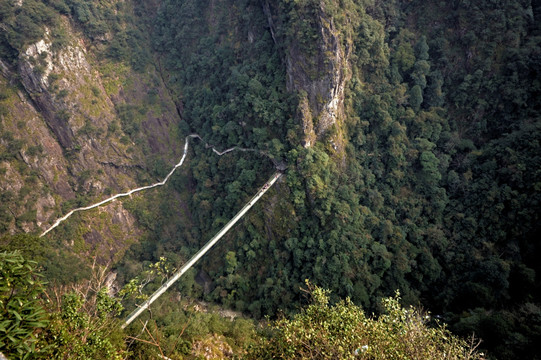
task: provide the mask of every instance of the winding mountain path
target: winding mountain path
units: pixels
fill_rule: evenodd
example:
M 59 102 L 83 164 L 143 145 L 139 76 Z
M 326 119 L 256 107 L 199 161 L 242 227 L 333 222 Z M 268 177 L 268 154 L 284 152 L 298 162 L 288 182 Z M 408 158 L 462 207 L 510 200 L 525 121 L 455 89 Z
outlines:
M 282 174 L 280 171 L 275 173 L 225 226 L 212 238 L 187 262 L 168 280 L 141 305 L 136 308 L 128 317 L 122 327 L 123 328 L 127 326 L 145 310 L 189 269 L 217 243 L 244 215 L 270 188 L 280 177 Z M 190 134 L 185 139 L 184 152 L 180 160 L 161 182 L 133 189 L 127 192 L 117 194 L 99 202 L 85 207 L 76 208 L 54 222 L 54 224 L 42 233 L 40 237 L 44 236 L 76 212 L 84 211 L 92 209 L 113 201 L 118 198 L 129 196 L 134 193 L 164 185 L 178 168 L 182 166 L 187 155 L 188 147 L 190 138 L 196 138 L 203 142 L 206 148 L 210 148 L 219 156 L 223 155 L 236 150 L 246 152 L 257 152 L 270 158 L 280 170 L 279 164 L 265 152 L 257 149 L 243 148 L 237 146 L 221 151 L 216 150 L 214 146 L 207 144 L 198 134 Z
M 127 192 L 117 194 L 99 202 L 89 206 L 77 208 L 72 210 L 62 217 L 58 219 L 47 229 L 39 236 L 42 237 L 48 233 L 70 217 L 77 212 L 89 210 L 103 205 L 122 197 L 126 197 L 138 192 L 165 185 L 165 184 L 177 169 L 182 166 L 187 154 L 188 146 L 190 138 L 197 138 L 205 144 L 205 148 L 210 148 L 219 156 L 221 156 L 235 150 L 246 152 L 257 152 L 265 156 L 270 157 L 267 153 L 263 151 L 255 149 L 237 147 L 237 146 L 227 149 L 221 152 L 215 149 L 215 147 L 207 143 L 197 134 L 189 134 L 185 139 L 184 152 L 180 160 L 161 182 L 133 189 Z

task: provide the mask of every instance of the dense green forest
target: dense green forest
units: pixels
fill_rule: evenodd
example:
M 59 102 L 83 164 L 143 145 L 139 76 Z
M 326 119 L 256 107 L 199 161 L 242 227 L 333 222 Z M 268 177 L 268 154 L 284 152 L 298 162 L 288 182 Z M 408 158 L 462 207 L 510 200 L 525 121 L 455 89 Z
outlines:
M 0 326 L 0 345 L 3 353 L 12 358 L 99 359 L 154 358 L 167 356 L 172 359 L 216 359 L 233 358 L 256 359 L 304 359 L 308 358 L 329 359 L 381 359 L 408 358 L 439 359 L 443 357 L 454 359 L 484 359 L 483 353 L 476 352 L 477 340 L 473 338 L 469 342 L 454 335 L 441 324 L 429 325 L 430 316 L 413 309 L 401 307 L 399 294 L 382 300 L 383 313 L 379 317 L 367 316 L 362 309 L 354 305 L 349 298 L 334 305 L 329 304 L 329 291 L 313 286 L 307 281 L 305 291 L 312 303 L 291 320 L 281 318 L 257 333 L 252 320 L 240 319 L 228 320 L 209 309 L 201 312 L 199 305 L 184 301 L 162 301 L 156 314 L 158 319 L 146 319 L 142 331 L 123 333 L 117 317 L 123 309 L 119 296 L 124 296 L 131 291 L 120 291 L 115 298 L 109 296 L 104 282 L 105 269 L 96 269 L 89 280 L 78 284 L 67 291 L 54 286 L 45 286 L 35 262 L 25 259 L 19 251 L 0 253 L 0 299 L 2 319 Z M 38 301 L 45 294 L 48 302 Z M 62 299 L 57 297 L 63 291 Z
M 0 5 L 0 58 L 15 65 L 23 48 L 39 39 L 45 26 L 52 29 L 56 46 L 63 47 L 62 20 L 65 16 L 80 28 L 99 57 L 127 65 L 143 75 L 151 67 L 157 68 L 176 104 L 179 134 L 195 133 L 219 148 L 238 146 L 265 151 L 271 159 L 252 152 L 220 156 L 194 142 L 185 170 L 154 196 L 133 198 L 124 203 L 143 230 L 139 238 L 112 266 L 120 285 L 128 284 L 114 300 L 97 291 L 86 299 L 78 292 L 66 293 L 64 305 L 58 304 L 47 324 L 35 323 L 44 353 L 69 351 L 57 342 L 54 349 L 43 346 L 47 336 L 66 339 L 88 323 L 110 332 L 96 334 L 106 340 L 96 353 L 147 357 L 159 350 L 183 358 L 205 343 L 217 345 L 223 358 L 249 346 L 247 358 L 325 357 L 302 352 L 301 340 L 316 319 L 326 319 L 332 328 L 337 326 L 336 311 L 352 322 L 347 334 L 329 332 L 327 340 L 314 339 L 314 351 L 337 351 L 339 345 L 349 354 L 378 325 L 363 314 L 387 313 L 405 320 L 420 317 L 390 298 L 399 290 L 402 305 L 427 308 L 435 319 L 416 340 L 449 336 L 441 324 L 464 339 L 474 335 L 482 340 L 479 348 L 491 359 L 539 359 L 537 348 L 541 335 L 540 230 L 541 196 L 541 3 L 527 0 L 435 1 L 226 0 L 222 1 L 171 0 L 118 2 L 74 0 L 24 1 L 22 7 L 8 1 Z M 286 179 L 270 190 L 265 202 L 259 204 L 177 285 L 184 302 L 199 298 L 257 319 L 283 314 L 260 339 L 252 322 L 240 319 L 230 323 L 211 313 L 192 313 L 168 298 L 154 308 L 146 342 L 123 341 L 114 324 L 121 313 L 120 297 L 128 312 L 142 299 L 135 294 L 145 284 L 144 293 L 149 294 L 172 269 L 182 264 L 225 223 L 275 170 L 273 160 L 287 162 Z M 47 243 L 32 237 L 6 235 L 0 243 L 3 250 L 17 250 L 41 266 L 43 276 L 57 287 L 92 279 L 92 269 L 74 272 L 78 257 L 63 245 L 76 233 L 77 225 L 65 225 Z M 329 125 L 322 114 L 330 102 L 318 88 L 329 86 L 328 73 L 340 73 L 337 88 L 343 85 L 338 114 Z M 143 135 L 135 106 L 117 107 L 120 129 L 137 144 Z M 439 358 L 438 344 L 430 354 L 390 344 L 384 357 L 364 353 L 365 358 Z M 170 170 L 166 162 L 149 154 L 148 176 L 162 177 Z M 331 293 L 316 288 L 315 305 L 306 308 L 305 279 Z M 0 159 L 7 161 L 16 153 L 17 141 L 3 140 Z M 372 349 L 385 345 L 384 335 L 394 331 L 382 315 L 383 333 Z M 73 309 L 85 305 L 92 317 L 74 320 Z M 308 144 L 307 112 L 311 114 L 316 141 Z M 199 271 L 210 276 L 210 287 L 196 280 Z M 127 329 L 128 336 L 137 337 L 142 324 Z M 71 331 L 63 332 L 61 324 L 69 324 Z M 8 194 L 1 194 L 4 203 L 11 201 Z M 28 244 L 36 241 L 42 253 Z M 284 341 L 289 335 L 300 343 Z M 350 356 L 331 353 L 328 358 Z M 160 335 L 163 347 L 154 345 Z

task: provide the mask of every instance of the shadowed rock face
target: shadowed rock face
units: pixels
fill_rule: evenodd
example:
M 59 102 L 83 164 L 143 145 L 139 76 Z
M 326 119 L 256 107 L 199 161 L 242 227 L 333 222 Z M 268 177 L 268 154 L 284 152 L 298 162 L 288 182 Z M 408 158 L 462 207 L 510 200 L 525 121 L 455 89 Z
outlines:
M 19 63 L 19 73 L 22 84 L 37 109 L 63 148 L 70 149 L 73 147 L 73 139 L 74 135 L 68 123 L 67 119 L 58 115 L 59 110 L 54 101 L 48 89 L 47 75 L 51 72 L 52 66 L 52 54 L 50 50 L 50 44 L 42 40 L 37 43 L 30 46 L 22 57 Z M 45 60 L 46 66 L 44 67 L 43 74 L 36 74 L 35 67 L 31 64 L 30 60 L 35 58 L 45 53 Z
M 43 117 L 48 126 L 51 130 L 60 144 L 65 149 L 71 149 L 73 146 L 73 132 L 69 126 L 67 119 L 61 117 L 57 115 L 58 111 L 54 104 L 52 97 L 48 92 L 44 92 L 32 87 L 34 81 L 33 79 L 34 75 L 32 69 L 27 67 L 26 63 L 21 66 L 20 71 L 22 82 L 36 108 Z

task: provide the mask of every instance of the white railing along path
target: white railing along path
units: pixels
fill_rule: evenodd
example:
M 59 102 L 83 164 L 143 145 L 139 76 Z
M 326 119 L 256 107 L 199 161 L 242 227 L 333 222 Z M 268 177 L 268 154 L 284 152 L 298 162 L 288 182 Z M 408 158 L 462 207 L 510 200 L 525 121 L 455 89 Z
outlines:
M 204 142 L 204 141 L 198 134 L 190 134 L 185 139 L 184 152 L 180 160 L 161 182 L 133 189 L 127 192 L 117 194 L 99 202 L 89 206 L 77 208 L 72 210 L 62 217 L 58 219 L 47 229 L 39 236 L 42 237 L 58 226 L 61 223 L 66 220 L 76 212 L 85 211 L 98 207 L 115 200 L 115 199 L 132 195 L 134 193 L 164 185 L 178 168 L 182 165 L 186 157 L 188 148 L 188 140 L 191 138 L 196 138 Z M 263 155 L 268 156 L 265 152 L 260 150 L 236 147 L 236 146 L 225 150 L 221 152 L 215 149 L 214 146 L 205 143 L 205 148 L 211 148 L 217 155 L 221 156 L 234 150 L 245 151 L 258 152 Z

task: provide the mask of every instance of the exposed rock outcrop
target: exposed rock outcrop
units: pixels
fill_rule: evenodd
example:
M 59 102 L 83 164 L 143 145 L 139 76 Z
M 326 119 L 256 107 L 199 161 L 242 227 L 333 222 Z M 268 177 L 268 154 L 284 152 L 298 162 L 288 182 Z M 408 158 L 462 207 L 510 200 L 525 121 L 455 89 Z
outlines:
M 298 113 L 304 134 L 303 145 L 308 148 L 326 135 L 333 126 L 340 129 L 344 116 L 344 91 L 346 83 L 350 77 L 348 64 L 351 51 L 350 43 L 336 27 L 332 16 L 328 15 L 325 8 L 325 2 L 321 1 L 318 9 L 316 9 L 317 16 L 313 17 L 317 22 L 311 25 L 316 39 L 312 43 L 304 44 L 300 43 L 298 39 L 303 39 L 304 34 L 296 34 L 288 41 L 289 45 L 286 51 L 287 81 L 288 91 L 300 93 L 300 99 Z M 343 151 L 339 138 L 333 140 L 333 148 L 339 152 Z M 295 31 L 300 31 L 295 24 L 291 24 Z
M 58 115 L 59 108 L 55 105 L 53 97 L 48 90 L 48 76 L 53 70 L 51 43 L 42 39 L 36 43 L 28 47 L 19 63 L 19 72 L 22 84 L 30 97 L 33 101 L 37 109 L 63 148 L 69 149 L 73 147 L 73 140 L 74 134 L 68 123 L 66 118 Z

